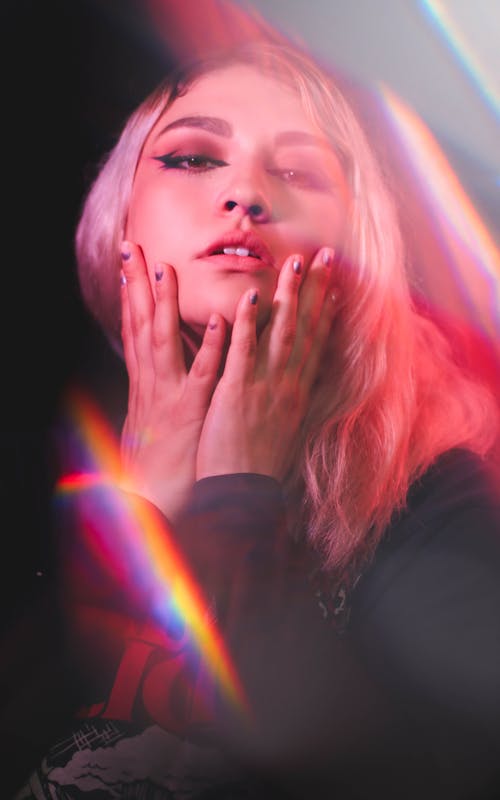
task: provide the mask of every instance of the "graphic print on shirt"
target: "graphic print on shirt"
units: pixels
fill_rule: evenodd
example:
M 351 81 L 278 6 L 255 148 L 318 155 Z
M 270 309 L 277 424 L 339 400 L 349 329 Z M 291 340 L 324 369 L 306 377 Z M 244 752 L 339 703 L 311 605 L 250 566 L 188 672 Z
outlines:
M 135 636 L 128 639 L 107 700 L 80 710 L 80 722 L 65 738 L 54 746 L 25 786 L 16 796 L 15 800 L 76 800 L 84 794 L 94 800 L 109 798 L 140 798 L 144 800 L 194 800 L 202 797 L 208 787 L 232 780 L 226 763 L 219 752 L 203 743 L 213 718 L 214 686 L 208 671 L 201 668 L 200 660 L 185 630 L 170 636 L 150 624 L 135 630 Z

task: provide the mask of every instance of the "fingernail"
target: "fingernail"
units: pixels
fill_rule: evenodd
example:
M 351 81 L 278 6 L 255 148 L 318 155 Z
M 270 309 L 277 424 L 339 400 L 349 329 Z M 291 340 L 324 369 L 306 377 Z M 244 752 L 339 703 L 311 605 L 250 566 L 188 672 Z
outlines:
M 302 271 L 302 257 L 298 256 L 294 258 L 292 266 L 293 270 L 296 275 L 300 275 Z
M 155 277 L 156 281 L 160 281 L 163 276 L 163 267 L 160 265 L 156 265 L 155 268 Z
M 258 300 L 258 292 L 255 290 L 253 290 L 249 298 L 250 302 L 252 305 L 256 305 Z
M 325 248 L 322 253 L 322 262 L 325 267 L 327 267 L 331 265 L 333 261 L 334 254 L 332 249 L 330 248 Z
M 125 286 L 127 282 L 126 277 L 123 271 L 120 271 L 120 282 L 122 286 Z
M 334 303 L 337 301 L 338 297 L 337 293 L 334 291 L 333 290 L 330 294 L 331 299 Z
M 211 315 L 208 322 L 208 328 L 212 330 L 216 328 L 218 323 L 217 316 L 216 314 L 211 314 Z
M 121 252 L 121 257 L 123 260 L 127 260 L 131 257 L 131 252 L 130 247 L 128 242 L 124 241 L 123 243 L 122 241 Z

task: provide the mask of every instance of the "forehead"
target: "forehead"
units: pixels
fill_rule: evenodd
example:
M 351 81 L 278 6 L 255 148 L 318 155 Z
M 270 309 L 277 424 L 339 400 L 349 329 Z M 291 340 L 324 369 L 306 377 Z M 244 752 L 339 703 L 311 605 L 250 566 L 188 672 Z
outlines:
M 210 72 L 200 77 L 192 84 L 184 95 L 176 99 L 161 117 L 155 128 L 171 120 L 193 114 L 205 114 L 219 117 L 250 125 L 252 129 L 277 130 L 291 127 L 295 129 L 309 132 L 324 138 L 318 126 L 306 111 L 298 92 L 281 79 L 260 71 L 257 67 L 249 65 L 231 65 Z

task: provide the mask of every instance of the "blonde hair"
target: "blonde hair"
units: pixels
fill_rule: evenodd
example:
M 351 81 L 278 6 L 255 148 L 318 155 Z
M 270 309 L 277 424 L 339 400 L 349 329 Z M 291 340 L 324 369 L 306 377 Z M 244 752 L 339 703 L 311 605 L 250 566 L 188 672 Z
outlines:
M 340 286 L 340 305 L 321 374 L 318 379 L 285 485 L 297 529 L 306 529 L 310 542 L 320 552 L 325 569 L 353 577 L 371 557 L 393 515 L 404 507 L 409 487 L 446 449 L 462 446 L 484 456 L 495 442 L 497 405 L 486 388 L 478 384 L 456 365 L 448 342 L 433 322 L 415 307 L 405 267 L 405 253 L 395 203 L 380 165 L 352 108 L 330 75 L 297 47 L 259 41 L 231 53 L 211 57 L 180 68 L 133 112 L 114 148 L 107 155 L 83 205 L 75 242 L 80 286 L 85 303 L 104 330 L 114 348 L 121 352 L 119 292 L 120 248 L 135 171 L 146 138 L 159 116 L 203 74 L 231 63 L 252 63 L 294 87 L 308 111 L 331 141 L 350 183 L 353 199 L 349 231 L 336 267 Z

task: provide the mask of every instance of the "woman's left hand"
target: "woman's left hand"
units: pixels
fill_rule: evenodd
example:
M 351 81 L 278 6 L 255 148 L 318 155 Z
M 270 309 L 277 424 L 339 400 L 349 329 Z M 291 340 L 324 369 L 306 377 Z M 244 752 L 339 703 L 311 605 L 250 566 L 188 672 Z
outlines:
M 245 292 L 238 305 L 224 372 L 215 390 L 202 429 L 197 456 L 196 479 L 214 475 L 247 472 L 265 474 L 281 480 L 287 472 L 299 429 L 307 410 L 311 388 L 317 375 L 321 356 L 332 324 L 335 308 L 331 284 L 333 250 L 324 247 L 316 254 L 307 272 L 294 270 L 294 263 L 301 263 L 300 257 L 292 256 L 287 259 L 279 275 L 270 320 L 258 339 L 256 331 L 257 303 L 255 289 Z

